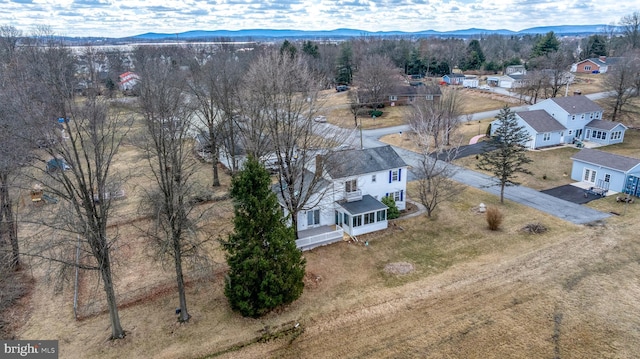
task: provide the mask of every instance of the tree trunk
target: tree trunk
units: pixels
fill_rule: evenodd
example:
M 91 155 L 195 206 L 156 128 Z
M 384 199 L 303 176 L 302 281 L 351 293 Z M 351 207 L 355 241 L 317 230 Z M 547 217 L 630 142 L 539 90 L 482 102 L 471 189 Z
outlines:
M 19 245 L 17 235 L 15 219 L 13 215 L 12 204 L 8 188 L 8 178 L 6 174 L 3 174 L 0 183 L 0 221 L 4 223 L 0 223 L 0 244 L 2 241 L 2 237 L 6 235 L 9 240 L 8 241 L 11 245 L 12 249 L 12 253 L 10 265 L 10 268 L 18 270 L 20 264 L 19 259 Z
M 219 174 L 218 171 L 219 155 L 219 151 L 216 149 L 212 149 L 212 156 L 213 156 L 212 160 L 213 164 L 212 163 L 213 178 L 213 182 L 212 186 L 215 187 L 220 186 Z
M 121 339 L 125 337 L 125 333 L 120 322 L 115 291 L 113 286 L 112 275 L 110 265 L 110 259 L 107 250 L 103 250 L 102 259 L 100 266 L 101 273 L 104 284 L 104 288 L 106 295 L 112 332 L 111 339 Z
M 502 181 L 501 186 L 500 199 L 500 203 L 503 204 L 504 202 L 504 197 L 505 183 L 503 182 Z
M 179 317 L 179 322 L 186 322 L 190 319 L 190 315 L 188 313 L 186 298 L 184 279 L 182 267 L 182 254 L 181 252 L 179 234 L 177 238 L 175 235 L 173 239 L 174 251 L 174 260 L 179 297 L 180 310 Z
M 298 235 L 297 224 L 298 222 L 297 217 L 297 213 L 291 213 L 292 227 L 294 228 L 295 238 L 296 240 L 299 239 Z

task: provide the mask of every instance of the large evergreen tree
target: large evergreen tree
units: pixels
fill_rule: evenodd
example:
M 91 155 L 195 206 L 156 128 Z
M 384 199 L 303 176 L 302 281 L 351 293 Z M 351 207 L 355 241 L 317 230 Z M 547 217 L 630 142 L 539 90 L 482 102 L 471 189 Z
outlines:
M 234 231 L 223 244 L 227 254 L 227 262 L 230 268 L 225 288 L 225 293 L 233 309 L 239 311 L 243 316 L 258 317 L 281 305 L 291 303 L 301 295 L 304 287 L 305 261 L 300 250 L 296 248 L 294 229 L 286 225 L 275 194 L 270 188 L 271 181 L 268 172 L 257 160 L 250 158 L 239 173 L 232 180 L 231 195 L 234 200 Z
M 534 46 L 532 53 L 533 57 L 545 56 L 550 53 L 558 51 L 560 43 L 554 32 L 551 31 L 539 38 Z
M 497 128 L 488 144 L 488 150 L 481 154 L 477 168 L 491 172 L 497 179 L 501 187 L 500 200 L 503 204 L 505 186 L 520 184 L 514 181 L 518 173 L 531 174 L 531 172 L 523 166 L 533 161 L 526 156 L 526 149 L 523 145 L 528 141 L 529 136 L 524 127 L 519 125 L 514 112 L 506 105 L 500 112 L 496 118 L 498 121 L 493 125 Z
M 473 39 L 469 44 L 467 48 L 466 55 L 463 61 L 462 66 L 462 70 L 477 70 L 481 68 L 485 61 L 485 56 L 480 45 L 480 41 Z

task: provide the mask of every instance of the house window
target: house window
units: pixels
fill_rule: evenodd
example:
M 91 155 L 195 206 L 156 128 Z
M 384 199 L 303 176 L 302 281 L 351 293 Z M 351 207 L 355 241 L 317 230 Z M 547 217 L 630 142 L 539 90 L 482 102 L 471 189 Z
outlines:
M 551 134 L 549 133 L 544 133 L 543 136 L 543 141 L 549 141 L 551 137 Z
M 398 99 L 396 95 L 392 95 L 389 97 L 390 101 L 397 101 L 397 99 Z
M 612 132 L 611 135 L 611 140 L 617 140 L 621 138 L 621 131 L 615 131 L 617 132 Z
M 585 71 L 589 71 L 591 70 L 591 66 L 590 65 L 586 65 L 585 67 L 584 65 L 584 69 Z
M 600 113 L 598 112 L 599 113 L 595 113 L 595 117 L 596 119 L 600 118 Z
M 582 114 L 581 117 L 581 119 L 584 119 L 585 118 L 585 114 Z
M 395 202 L 403 201 L 402 200 L 402 191 L 397 191 L 392 193 Z
M 584 172 L 583 180 L 586 182 L 595 183 L 596 173 L 596 171 L 586 168 L 584 171 Z
M 345 191 L 349 193 L 349 192 L 353 192 L 357 191 L 357 181 L 358 180 L 354 179 L 345 182 Z
M 350 221 L 349 220 L 349 215 L 346 213 L 342 214 L 344 215 L 343 222 L 344 224 L 349 225 Z
M 362 226 L 362 216 L 359 215 L 357 216 L 352 217 L 353 221 L 352 227 L 357 227 Z
M 392 171 L 392 181 L 398 181 L 399 175 L 398 176 L 398 171 L 396 170 L 394 171 Z
M 604 178 L 604 182 L 609 183 L 610 181 L 610 174 L 605 174 Z
M 376 183 L 376 176 L 374 173 L 371 178 L 371 181 L 372 183 Z
M 374 223 L 376 222 L 375 218 L 376 214 L 375 212 L 370 212 L 372 213 L 368 213 L 364 214 L 364 223 L 365 225 Z
M 568 132 L 568 135 L 572 135 L 573 133 L 572 129 L 571 131 L 570 129 Z
M 378 222 L 383 221 L 386 219 L 386 210 L 379 210 L 381 211 L 377 211 L 377 220 Z
M 317 209 L 315 210 L 307 211 L 307 221 L 308 226 L 319 225 L 320 223 L 320 211 L 321 210 Z
M 335 222 L 337 225 L 341 225 L 342 223 L 342 214 L 340 212 L 336 211 L 335 212 Z
M 425 98 L 430 101 L 434 99 L 434 96 L 431 94 L 427 94 Z
M 590 113 L 590 119 L 593 119 L 594 115 L 594 113 Z
M 576 116 L 574 115 L 572 115 L 571 120 L 575 120 Z

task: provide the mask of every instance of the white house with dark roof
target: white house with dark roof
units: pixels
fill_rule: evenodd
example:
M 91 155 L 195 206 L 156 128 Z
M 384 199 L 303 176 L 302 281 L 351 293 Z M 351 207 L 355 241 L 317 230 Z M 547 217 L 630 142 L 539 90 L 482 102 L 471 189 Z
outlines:
M 598 150 L 585 148 L 571 157 L 573 162 L 572 166 L 571 179 L 580 182 L 584 182 L 592 186 L 617 192 L 627 193 L 636 196 L 640 196 L 640 159 L 614 154 Z
M 572 96 L 568 97 L 559 97 L 547 99 L 529 107 L 527 111 L 521 111 L 516 113 L 519 124 L 528 131 L 530 140 L 524 145 L 528 148 L 533 149 L 575 143 L 591 142 L 597 145 L 608 145 L 623 142 L 627 127 L 621 123 L 603 120 L 603 109 L 597 104 L 585 96 Z M 498 121 L 493 121 L 491 130 L 493 134 L 497 128 Z
M 327 156 L 319 155 L 316 160 L 314 172 L 323 176 L 326 186 L 322 191 L 322 198 L 311 199 L 312 207 L 298 213 L 298 238 L 297 243 L 300 248 L 307 249 L 341 240 L 343 231 L 351 236 L 356 236 L 387 228 L 387 206 L 380 201 L 384 196 L 394 197 L 398 209 L 404 210 L 406 206 L 407 165 L 392 147 L 388 145 L 374 148 L 340 151 Z

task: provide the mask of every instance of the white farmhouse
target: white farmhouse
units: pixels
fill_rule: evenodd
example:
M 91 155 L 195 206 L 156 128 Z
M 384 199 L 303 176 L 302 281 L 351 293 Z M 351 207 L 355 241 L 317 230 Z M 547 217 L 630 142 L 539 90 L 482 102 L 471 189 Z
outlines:
M 311 199 L 312 206 L 306 210 L 299 212 L 297 220 L 298 248 L 307 249 L 341 240 L 344 232 L 352 237 L 387 228 L 387 206 L 380 201 L 384 196 L 394 197 L 398 209 L 404 210 L 406 206 L 407 165 L 390 145 L 375 148 L 339 151 L 328 156 L 319 155 L 316 160 L 315 174 L 324 176 L 324 186 L 317 198 Z

